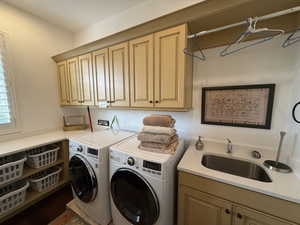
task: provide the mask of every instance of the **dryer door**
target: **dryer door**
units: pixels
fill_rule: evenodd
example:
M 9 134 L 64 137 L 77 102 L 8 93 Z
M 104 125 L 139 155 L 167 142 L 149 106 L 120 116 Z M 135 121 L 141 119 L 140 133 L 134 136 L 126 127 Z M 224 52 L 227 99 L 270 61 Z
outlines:
M 73 190 L 78 198 L 84 202 L 89 202 L 93 201 L 96 197 L 97 193 L 97 179 L 94 171 L 92 167 L 88 162 L 83 156 L 77 154 L 72 157 L 69 162 L 69 170 L 71 179 L 71 183 Z
M 115 172 L 111 179 L 111 195 L 115 205 L 121 214 L 131 223 L 135 225 L 153 225 L 157 220 L 159 216 L 159 202 L 157 197 L 153 189 L 149 183 L 141 175 L 134 171 L 130 169 L 125 168 L 121 168 Z

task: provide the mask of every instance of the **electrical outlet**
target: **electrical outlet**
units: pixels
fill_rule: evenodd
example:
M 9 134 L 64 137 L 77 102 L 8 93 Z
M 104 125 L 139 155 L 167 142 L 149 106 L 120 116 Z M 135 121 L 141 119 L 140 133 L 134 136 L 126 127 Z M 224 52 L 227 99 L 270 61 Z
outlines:
M 98 120 L 98 125 L 105 126 L 109 127 L 107 126 L 109 126 L 109 121 L 107 120 Z

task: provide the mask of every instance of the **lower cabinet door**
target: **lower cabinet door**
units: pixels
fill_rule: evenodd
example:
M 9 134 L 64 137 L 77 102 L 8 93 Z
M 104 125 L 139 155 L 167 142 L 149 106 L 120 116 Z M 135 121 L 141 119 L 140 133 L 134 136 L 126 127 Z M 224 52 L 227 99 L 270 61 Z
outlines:
M 253 210 L 241 207 L 235 207 L 235 212 L 233 218 L 233 225 L 296 225 L 296 224 L 288 222 L 272 216 Z
M 232 217 L 232 205 L 230 202 L 220 199 L 188 187 L 184 186 L 179 186 L 178 218 L 178 225 L 231 225 Z

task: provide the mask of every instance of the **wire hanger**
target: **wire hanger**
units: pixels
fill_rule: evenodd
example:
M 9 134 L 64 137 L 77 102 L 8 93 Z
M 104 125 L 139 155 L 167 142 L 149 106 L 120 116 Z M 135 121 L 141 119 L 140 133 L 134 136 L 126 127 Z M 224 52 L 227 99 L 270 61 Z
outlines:
M 206 59 L 206 57 L 201 49 L 199 47 L 200 55 L 201 56 L 198 56 L 188 50 L 188 48 L 184 48 L 183 50 L 184 54 L 185 54 L 194 58 L 196 58 L 200 60 L 205 61 Z
M 290 35 L 289 36 L 284 42 L 282 45 L 283 48 L 285 48 L 300 41 L 300 36 L 296 36 L 296 33 L 300 31 L 300 28 L 299 28 Z
M 110 128 L 114 130 L 116 129 L 120 130 L 120 127 L 118 119 L 116 115 L 114 115 L 111 123 Z M 117 126 L 117 128 L 115 128 L 114 124 L 118 125 Z
M 257 23 L 259 19 L 258 17 L 254 18 L 248 18 L 247 21 L 249 25 L 248 26 L 247 30 L 240 35 L 236 40 L 235 42 L 229 45 L 223 50 L 221 51 L 220 56 L 224 57 L 225 56 L 230 55 L 239 51 L 243 49 L 257 45 L 273 39 L 273 38 L 278 36 L 284 34 L 284 31 L 279 29 L 260 28 L 256 28 Z M 250 36 L 254 34 L 271 34 L 273 33 L 274 34 L 255 42 L 241 47 L 236 49 L 231 50 L 232 46 L 236 45 L 234 44 L 239 44 Z
M 183 51 L 185 55 L 186 54 L 187 55 L 201 60 L 204 61 L 206 60 L 206 56 L 204 54 L 202 50 L 200 50 L 200 52 L 201 56 L 198 56 L 191 52 L 190 53 L 186 47 Z

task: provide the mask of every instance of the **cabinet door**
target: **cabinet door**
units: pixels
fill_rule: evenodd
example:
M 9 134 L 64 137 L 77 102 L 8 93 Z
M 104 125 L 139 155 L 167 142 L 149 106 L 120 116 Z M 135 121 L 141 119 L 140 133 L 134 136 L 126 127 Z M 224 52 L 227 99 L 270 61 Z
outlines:
M 69 91 L 69 83 L 67 71 L 67 63 L 68 62 L 65 61 L 57 63 L 57 67 L 59 83 L 59 89 L 60 93 L 61 105 L 66 105 L 70 104 Z
M 130 56 L 130 94 L 131 106 L 136 107 L 154 107 L 153 101 L 154 95 L 153 97 L 154 87 L 154 76 L 153 69 L 154 71 L 153 52 L 153 35 L 148 35 L 148 36 L 136 39 L 129 42 Z
M 80 91 L 79 78 L 78 63 L 78 59 L 77 57 L 69 60 L 67 60 L 67 68 L 69 80 L 70 92 L 69 90 L 70 96 L 70 104 L 73 105 L 80 105 Z
M 97 105 L 101 103 L 101 102 L 105 102 L 109 103 L 110 101 L 110 90 L 109 69 L 109 63 L 108 52 L 108 48 L 94 52 L 93 55 L 94 70 L 94 74 L 95 82 L 94 80 L 95 86 L 94 84 L 95 90 L 95 100 Z
M 111 107 L 129 107 L 130 103 L 129 98 L 129 69 L 128 46 L 128 41 L 111 47 L 109 49 L 109 53 L 110 75 L 110 81 Z
M 185 80 L 185 76 L 186 58 L 182 50 L 186 47 L 187 41 L 186 37 L 187 35 L 187 30 L 186 25 L 182 25 L 177 27 L 156 33 L 155 34 L 155 107 L 166 108 L 180 108 L 184 107 Z
M 179 191 L 178 208 L 178 225 L 231 225 L 232 215 L 232 207 L 231 203 L 204 193 L 188 187 L 180 185 Z
M 94 105 L 94 88 L 93 79 L 92 60 L 92 56 L 91 54 L 87 54 L 85 55 L 79 56 L 78 60 L 79 62 L 79 79 L 80 99 L 80 103 L 83 105 Z
M 233 220 L 233 225 L 296 225 L 296 224 L 288 222 L 272 216 L 253 210 L 241 207 L 235 207 L 234 219 Z

